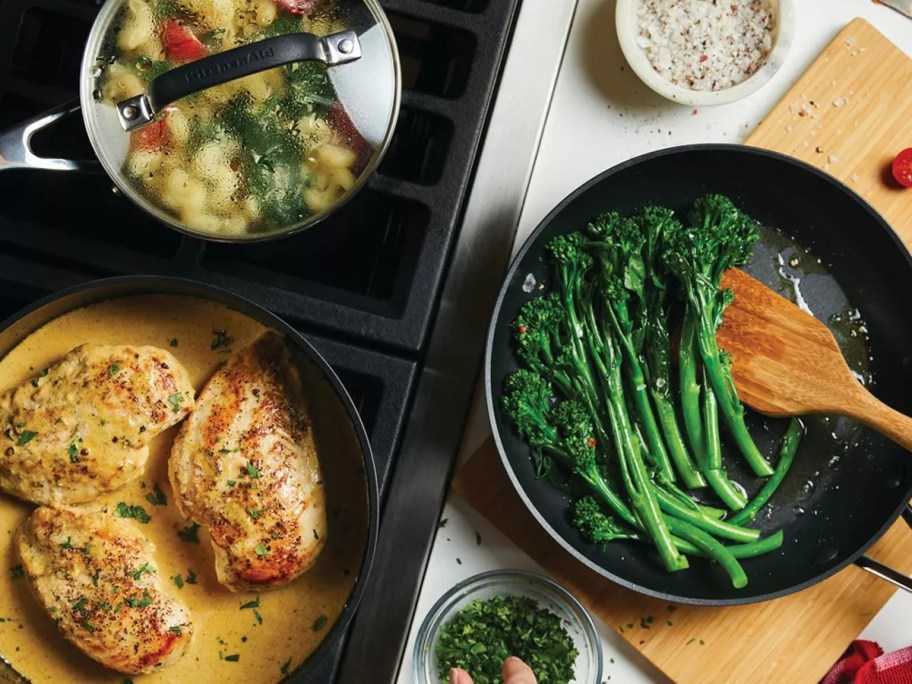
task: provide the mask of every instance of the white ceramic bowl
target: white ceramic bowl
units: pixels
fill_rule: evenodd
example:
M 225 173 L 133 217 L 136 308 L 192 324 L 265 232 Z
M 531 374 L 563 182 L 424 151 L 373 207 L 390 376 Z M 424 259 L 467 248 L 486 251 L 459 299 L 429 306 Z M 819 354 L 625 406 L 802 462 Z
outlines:
M 529 596 L 541 606 L 558 615 L 572 638 L 578 654 L 575 664 L 575 684 L 600 684 L 602 680 L 603 659 L 601 643 L 592 620 L 585 608 L 565 589 L 551 580 L 538 574 L 516 570 L 495 570 L 471 577 L 456 585 L 443 595 L 431 609 L 419 629 L 414 649 L 413 672 L 415 684 L 442 684 L 438 675 L 435 651 L 440 632 L 459 611 L 476 599 L 486 600 L 494 596 Z
M 765 62 L 755 73 L 740 83 L 725 89 L 714 91 L 697 91 L 673 84 L 654 70 L 644 50 L 638 44 L 637 8 L 642 0 L 618 0 L 616 10 L 616 27 L 620 46 L 631 68 L 644 83 L 661 96 L 678 103 L 690 106 L 705 106 L 729 103 L 752 94 L 769 81 L 782 65 L 787 54 L 793 38 L 795 18 L 794 0 L 769 0 L 777 18 L 772 37 L 772 48 Z

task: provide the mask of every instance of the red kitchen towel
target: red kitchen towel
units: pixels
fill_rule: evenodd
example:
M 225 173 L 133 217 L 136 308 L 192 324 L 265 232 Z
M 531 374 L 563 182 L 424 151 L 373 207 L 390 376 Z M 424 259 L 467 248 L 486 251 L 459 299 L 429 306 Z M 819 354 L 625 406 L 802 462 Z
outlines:
M 856 640 L 820 684 L 912 684 L 912 646 L 885 655 L 879 645 L 870 641 Z

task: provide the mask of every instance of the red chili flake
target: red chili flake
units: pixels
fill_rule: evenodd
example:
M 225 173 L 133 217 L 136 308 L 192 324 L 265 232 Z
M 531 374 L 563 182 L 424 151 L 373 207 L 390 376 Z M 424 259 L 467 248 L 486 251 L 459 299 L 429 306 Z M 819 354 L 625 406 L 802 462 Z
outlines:
M 525 333 L 527 331 L 527 327 L 523 325 L 519 325 L 521 326 L 518 326 L 518 332 L 521 334 Z
M 700 63 L 703 63 L 707 61 L 708 60 L 708 56 L 706 54 L 702 54 L 699 58 Z
M 594 449 L 597 444 L 597 439 L 593 438 L 590 437 L 587 441 L 587 446 Z
M 698 114 L 698 109 L 693 109 L 691 114 L 695 116 L 696 115 Z

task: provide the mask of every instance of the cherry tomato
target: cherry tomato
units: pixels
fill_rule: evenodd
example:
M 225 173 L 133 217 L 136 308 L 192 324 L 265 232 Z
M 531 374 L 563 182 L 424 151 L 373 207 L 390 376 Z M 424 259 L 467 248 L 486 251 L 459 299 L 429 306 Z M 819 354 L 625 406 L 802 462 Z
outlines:
M 313 11 L 318 0 L 276 0 L 277 4 L 292 13 L 298 15 L 309 14 Z
M 131 133 L 131 144 L 136 148 L 143 150 L 153 151 L 161 149 L 166 143 L 168 132 L 166 120 L 167 114 L 166 110 L 157 120 Z
M 207 56 L 208 51 L 195 35 L 190 28 L 184 25 L 177 20 L 172 19 L 165 22 L 162 28 L 161 38 L 167 57 L 171 60 L 178 62 L 185 62 L 197 60 Z
M 912 148 L 907 148 L 897 154 L 892 163 L 892 172 L 894 177 L 898 183 L 907 188 L 912 187 Z

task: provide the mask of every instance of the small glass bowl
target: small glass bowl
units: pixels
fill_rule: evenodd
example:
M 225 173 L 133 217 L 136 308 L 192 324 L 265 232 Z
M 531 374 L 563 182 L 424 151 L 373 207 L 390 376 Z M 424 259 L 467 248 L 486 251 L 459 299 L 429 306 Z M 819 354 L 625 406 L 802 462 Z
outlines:
M 435 652 L 441 629 L 463 608 L 476 599 L 484 600 L 497 596 L 527 596 L 560 617 L 573 641 L 578 654 L 574 668 L 576 684 L 599 684 L 602 680 L 603 657 L 601 642 L 589 613 L 570 593 L 553 581 L 538 574 L 516 570 L 495 570 L 473 576 L 456 585 L 442 596 L 431 609 L 418 630 L 413 659 L 414 681 L 418 684 L 442 684 L 439 679 Z

